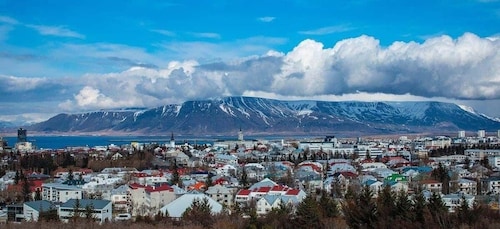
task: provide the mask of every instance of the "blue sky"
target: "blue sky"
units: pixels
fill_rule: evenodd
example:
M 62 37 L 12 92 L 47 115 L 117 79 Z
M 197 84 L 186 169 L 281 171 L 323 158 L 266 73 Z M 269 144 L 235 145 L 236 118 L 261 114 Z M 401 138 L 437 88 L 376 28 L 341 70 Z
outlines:
M 241 1 L 237 0 L 159 1 L 136 0 L 128 1 L 66 1 L 62 0 L 32 1 L 0 0 L 0 81 L 0 121 L 42 121 L 58 113 L 71 113 L 125 107 L 152 107 L 189 100 L 234 95 L 243 95 L 282 99 L 361 100 L 369 101 L 434 100 L 450 102 L 471 106 L 478 111 L 494 117 L 500 116 L 500 0 L 403 1 L 399 0 L 325 1 L 306 0 L 288 1 Z

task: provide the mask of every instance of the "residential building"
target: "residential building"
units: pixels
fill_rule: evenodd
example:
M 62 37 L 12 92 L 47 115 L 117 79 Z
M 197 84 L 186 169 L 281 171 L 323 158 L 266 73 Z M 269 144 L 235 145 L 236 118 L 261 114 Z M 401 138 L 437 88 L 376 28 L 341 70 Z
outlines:
M 218 202 L 224 206 L 230 208 L 233 206 L 235 194 L 235 190 L 218 184 L 208 188 L 208 190 L 204 193 L 206 194 L 210 197 Z
M 42 184 L 42 200 L 46 200 L 54 202 L 65 202 L 71 199 L 82 199 L 83 197 L 83 189 L 80 187 L 73 185 L 69 185 L 57 183 L 46 183 Z
M 464 178 L 457 180 L 458 188 L 458 192 L 471 195 L 477 195 L 477 185 L 476 181 L 474 181 L 467 179 L 462 179 Z
M 92 209 L 92 216 L 96 222 L 101 223 L 107 222 L 112 220 L 112 202 L 108 200 L 84 199 L 70 199 L 59 206 L 58 211 L 59 218 L 63 222 L 68 222 L 70 218 L 72 218 L 76 211 L 81 217 L 85 217 L 88 209 Z M 79 207 L 75 209 L 78 205 Z
M 56 206 L 51 202 L 46 200 L 38 200 L 40 201 L 35 201 L 25 202 L 23 205 L 23 213 L 25 221 L 38 221 L 40 214 L 40 213 L 47 212 L 51 210 L 57 210 Z
M 457 208 L 461 205 L 463 200 L 467 201 L 469 208 L 472 208 L 475 200 L 475 198 L 473 195 L 463 194 L 447 194 L 449 195 L 444 195 L 442 196 L 442 200 L 445 205 L 448 209 L 448 211 L 452 213 L 456 211 Z
M 438 194 L 442 193 L 442 186 L 443 186 L 441 182 L 434 180 L 424 180 L 420 182 L 421 189 L 423 190 L 427 190 L 433 193 L 438 193 Z

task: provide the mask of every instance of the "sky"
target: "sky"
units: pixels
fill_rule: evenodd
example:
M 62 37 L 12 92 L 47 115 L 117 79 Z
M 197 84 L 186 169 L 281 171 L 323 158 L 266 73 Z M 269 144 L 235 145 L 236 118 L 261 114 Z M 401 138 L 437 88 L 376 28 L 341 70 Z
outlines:
M 420 1 L 388 0 L 339 1 L 333 0 L 184 0 L 180 1 L 156 0 L 92 0 L 78 1 L 56 0 L 0 0 L 0 120 L 14 122 L 41 122 L 59 113 L 74 113 L 130 107 L 150 108 L 192 100 L 219 98 L 226 96 L 251 96 L 285 100 L 364 101 L 436 101 L 451 102 L 472 107 L 478 112 L 494 117 L 500 117 L 500 0 L 424 0 Z

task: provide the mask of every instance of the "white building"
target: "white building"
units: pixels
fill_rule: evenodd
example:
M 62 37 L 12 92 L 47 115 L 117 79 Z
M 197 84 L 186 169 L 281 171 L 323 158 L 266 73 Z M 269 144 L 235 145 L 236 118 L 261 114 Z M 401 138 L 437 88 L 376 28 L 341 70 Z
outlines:
M 485 130 L 478 130 L 477 135 L 478 138 L 484 138 L 485 136 Z
M 235 195 L 235 190 L 233 189 L 228 188 L 224 186 L 218 184 L 208 188 L 208 190 L 204 193 L 221 204 L 226 207 L 231 208 L 233 204 L 233 200 Z
M 476 198 L 472 195 L 464 194 L 449 194 L 442 196 L 442 198 L 443 202 L 448 209 L 448 211 L 452 213 L 461 205 L 463 200 L 462 198 L 464 197 L 470 209 L 471 207 L 472 209 L 475 199 Z
M 25 202 L 23 205 L 23 209 L 24 219 L 29 222 L 32 221 L 36 222 L 39 219 L 40 213 L 45 212 L 52 210 L 52 209 L 57 210 L 57 208 L 49 201 L 43 200 L 39 200 L 41 201 L 35 201 Z
M 491 156 L 489 157 L 488 158 L 488 162 L 490 166 L 495 167 L 500 169 L 500 156 Z
M 42 184 L 42 200 L 47 200 L 53 202 L 65 202 L 71 199 L 82 199 L 83 195 L 83 189 L 80 187 L 73 185 L 69 185 L 57 183 L 46 183 Z
M 458 131 L 458 138 L 465 138 L 466 134 L 465 131 L 461 130 L 462 131 Z
M 85 217 L 88 208 L 92 209 L 92 217 L 96 222 L 103 223 L 112 220 L 112 202 L 108 200 L 84 199 L 70 199 L 64 203 L 59 206 L 58 211 L 59 219 L 63 222 L 68 222 L 70 218 L 74 217 L 74 214 L 79 214 L 80 217 Z M 77 204 L 79 206 L 76 213 L 75 212 Z

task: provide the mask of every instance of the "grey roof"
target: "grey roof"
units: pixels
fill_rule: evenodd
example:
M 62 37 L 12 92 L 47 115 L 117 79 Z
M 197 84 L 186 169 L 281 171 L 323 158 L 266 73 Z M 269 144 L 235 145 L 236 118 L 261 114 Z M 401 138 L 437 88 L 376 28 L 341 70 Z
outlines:
M 89 205 L 93 207 L 95 209 L 102 209 L 112 202 L 108 200 L 84 199 L 79 199 L 79 204 L 81 207 L 79 208 L 85 208 Z M 65 208 L 74 208 L 76 203 L 77 199 L 71 199 L 66 202 L 60 205 L 60 207 Z
M 44 200 L 38 200 L 40 201 L 35 201 L 25 202 L 24 205 L 26 205 L 38 211 L 39 212 L 44 212 L 49 210 L 52 209 L 50 208 L 55 209 L 55 207 L 50 201 Z

